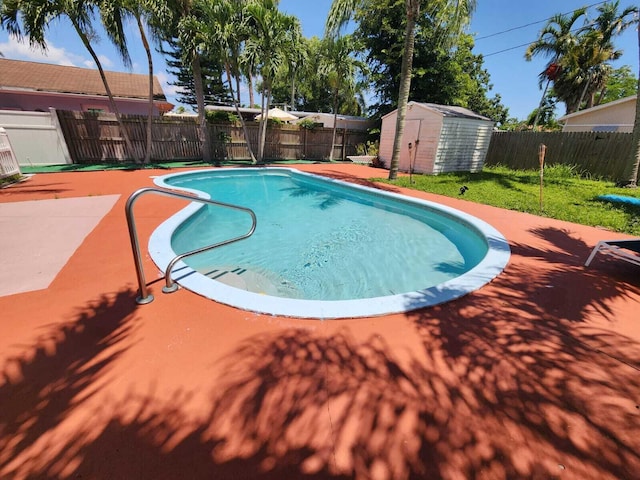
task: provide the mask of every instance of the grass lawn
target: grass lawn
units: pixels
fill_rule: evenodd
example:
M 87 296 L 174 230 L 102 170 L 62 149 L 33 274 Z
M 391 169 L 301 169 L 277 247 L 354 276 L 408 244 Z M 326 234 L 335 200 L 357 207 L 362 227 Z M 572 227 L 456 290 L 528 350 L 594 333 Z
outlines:
M 385 179 L 374 179 L 400 186 L 453 197 L 459 197 L 460 188 L 464 185 L 468 187 L 463 199 L 494 206 L 592 226 L 603 227 L 611 230 L 640 236 L 640 207 L 621 203 L 612 203 L 596 199 L 599 195 L 614 194 L 640 198 L 640 189 L 616 188 L 613 182 L 582 179 L 573 168 L 561 165 L 544 167 L 543 207 L 540 211 L 540 178 L 538 170 L 516 171 L 503 167 L 485 167 L 482 172 L 474 174 L 466 173 L 456 173 L 437 175 L 413 175 L 413 184 L 406 175 L 391 182 Z

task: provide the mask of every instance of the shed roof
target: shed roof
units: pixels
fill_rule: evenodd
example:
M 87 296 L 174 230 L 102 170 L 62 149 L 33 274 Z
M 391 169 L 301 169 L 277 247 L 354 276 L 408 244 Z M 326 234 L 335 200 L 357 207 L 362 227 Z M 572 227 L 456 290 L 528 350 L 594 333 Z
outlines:
M 18 89 L 24 91 L 30 91 L 60 93 L 94 95 L 107 95 L 98 70 L 83 68 L 0 58 L 0 89 Z M 148 76 L 144 74 L 105 71 L 108 83 L 114 97 L 125 98 L 146 99 L 148 95 Z M 166 97 L 157 78 L 154 75 L 154 99 L 166 102 Z
M 493 122 L 491 119 L 478 114 L 466 108 L 458 106 L 448 106 L 431 103 L 426 103 L 411 101 L 407 106 L 416 106 L 436 113 L 444 117 L 449 117 L 466 118 L 487 121 Z M 382 117 L 384 118 L 395 113 L 397 109 Z

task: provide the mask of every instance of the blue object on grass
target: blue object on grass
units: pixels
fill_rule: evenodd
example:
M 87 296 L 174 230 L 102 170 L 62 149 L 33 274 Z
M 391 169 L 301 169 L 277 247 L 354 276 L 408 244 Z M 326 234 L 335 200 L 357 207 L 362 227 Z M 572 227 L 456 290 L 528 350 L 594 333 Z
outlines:
M 602 195 L 597 197 L 597 199 L 611 202 L 616 203 L 623 203 L 632 205 L 640 207 L 640 198 L 619 195 L 613 194 Z

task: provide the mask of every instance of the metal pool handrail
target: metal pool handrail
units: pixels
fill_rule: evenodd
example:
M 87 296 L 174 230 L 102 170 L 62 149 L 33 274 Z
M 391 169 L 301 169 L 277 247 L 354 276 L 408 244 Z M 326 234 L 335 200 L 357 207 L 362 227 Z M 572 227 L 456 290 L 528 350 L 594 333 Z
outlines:
M 148 293 L 143 269 L 139 243 L 133 210 L 133 206 L 138 198 L 144 194 L 152 193 L 173 198 L 178 198 L 232 209 L 248 213 L 252 219 L 251 229 L 245 234 L 228 240 L 196 249 L 176 256 L 167 266 L 165 276 L 165 285 L 162 290 L 167 293 L 177 290 L 177 285 L 171 278 L 171 271 L 175 264 L 184 258 L 235 242 L 250 237 L 255 231 L 257 222 L 255 214 L 252 210 L 247 208 L 169 190 L 149 187 L 140 189 L 133 193 L 128 199 L 125 206 L 126 215 L 136 270 L 139 288 L 139 295 L 136 299 L 137 303 L 141 305 L 152 302 L 154 298 L 152 294 Z

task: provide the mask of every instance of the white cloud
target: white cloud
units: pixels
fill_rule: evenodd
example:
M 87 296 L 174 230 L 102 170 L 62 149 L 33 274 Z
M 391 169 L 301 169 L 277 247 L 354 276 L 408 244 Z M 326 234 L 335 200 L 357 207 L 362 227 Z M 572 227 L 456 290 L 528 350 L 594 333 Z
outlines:
M 69 66 L 76 66 L 85 62 L 84 58 L 52 44 L 48 43 L 46 51 L 36 47 L 31 47 L 27 41 L 21 42 L 10 36 L 6 42 L 0 43 L 0 50 L 6 58 L 21 60 L 25 60 Z
M 113 68 L 114 64 L 112 60 L 108 57 L 104 55 L 98 55 L 98 58 L 102 65 L 104 69 L 109 69 Z M 95 67 L 95 62 L 92 61 L 93 66 Z
M 181 92 L 181 88 L 174 85 L 170 85 L 169 82 L 173 81 L 166 72 L 154 72 L 154 74 L 158 79 L 166 96 L 169 97 L 174 97 Z

